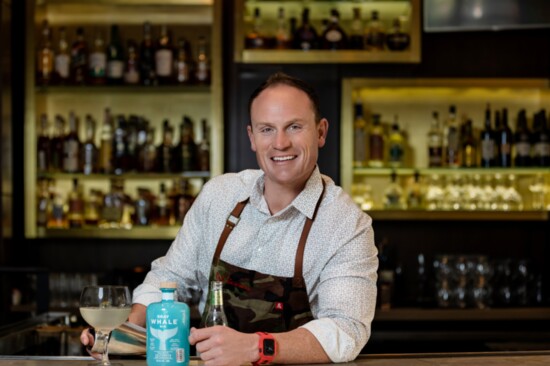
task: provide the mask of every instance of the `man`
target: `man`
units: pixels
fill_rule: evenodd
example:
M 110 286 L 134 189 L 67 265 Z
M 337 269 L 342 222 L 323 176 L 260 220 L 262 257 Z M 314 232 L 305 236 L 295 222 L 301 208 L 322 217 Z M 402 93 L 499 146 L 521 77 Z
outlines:
M 371 219 L 356 206 L 347 194 L 328 177 L 321 175 L 317 166 L 318 149 L 324 146 L 328 130 L 328 120 L 320 117 L 318 99 L 313 89 L 302 81 L 278 72 L 273 75 L 253 93 L 249 101 L 250 123 L 247 129 L 251 144 L 261 170 L 248 170 L 212 178 L 203 188 L 186 217 L 183 226 L 166 255 L 154 261 L 145 281 L 134 292 L 134 304 L 128 321 L 144 326 L 146 305 L 160 300 L 160 281 L 177 281 L 181 301 L 189 301 L 196 293 L 200 294 L 199 310 L 204 311 L 209 281 L 222 278 L 224 284 L 225 310 L 231 327 L 216 326 L 191 330 L 189 339 L 207 365 L 238 365 L 248 363 L 318 363 L 350 361 L 356 357 L 369 338 L 376 297 L 376 273 L 378 264 Z M 262 350 L 267 339 L 275 346 L 274 356 Z M 89 341 L 83 336 L 83 344 Z

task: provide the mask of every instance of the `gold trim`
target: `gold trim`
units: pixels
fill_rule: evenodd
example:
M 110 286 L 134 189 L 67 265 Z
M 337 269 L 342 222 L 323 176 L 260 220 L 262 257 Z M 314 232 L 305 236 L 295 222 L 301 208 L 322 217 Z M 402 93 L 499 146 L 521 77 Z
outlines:
M 416 210 L 370 210 L 365 212 L 375 220 L 393 221 L 394 220 L 399 221 L 404 220 L 421 221 L 425 220 L 444 221 L 448 220 L 453 221 L 544 221 L 549 219 L 549 211 L 456 211 L 438 211 Z
M 120 239 L 174 239 L 178 232 L 181 226 L 146 226 L 144 227 L 134 227 L 130 229 L 103 229 L 95 227 L 72 229 L 40 229 L 37 237 L 42 238 L 83 238 Z

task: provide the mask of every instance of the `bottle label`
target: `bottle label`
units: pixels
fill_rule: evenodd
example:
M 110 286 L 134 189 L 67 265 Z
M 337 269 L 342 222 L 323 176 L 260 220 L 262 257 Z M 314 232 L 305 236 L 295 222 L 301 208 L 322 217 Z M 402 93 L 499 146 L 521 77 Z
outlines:
M 325 35 L 325 37 L 328 42 L 335 43 L 341 41 L 342 37 L 342 35 L 340 31 L 336 30 L 329 30 Z
M 383 136 L 377 135 L 371 135 L 370 138 L 370 159 L 373 160 L 379 160 L 379 161 L 383 160 L 384 154 L 384 143 Z
M 157 75 L 163 77 L 169 77 L 172 73 L 173 59 L 173 55 L 171 51 L 166 49 L 162 49 L 157 51 L 155 56 L 156 64 L 156 71 Z
M 92 77 L 104 77 L 105 75 L 106 61 L 106 54 L 102 52 L 95 52 L 91 54 L 90 55 L 89 61 L 90 75 Z
M 389 150 L 389 156 L 388 158 L 390 163 L 401 163 L 403 158 L 403 147 L 399 144 L 391 144 Z
M 206 81 L 208 78 L 208 66 L 206 62 L 200 62 L 197 64 L 197 68 L 196 77 L 198 81 Z
M 123 61 L 117 60 L 112 60 L 107 63 L 107 74 L 110 79 L 121 79 L 123 76 L 124 69 L 124 65 Z
M 356 128 L 354 135 L 354 161 L 355 165 L 360 167 L 365 165 L 367 160 L 367 152 L 366 133 L 363 128 Z
M 134 69 L 129 69 L 124 75 L 124 79 L 127 84 L 137 84 L 139 81 L 139 75 L 138 71 Z
M 435 167 L 442 166 L 443 162 L 443 150 L 441 146 L 433 146 L 435 147 L 430 147 L 428 148 L 429 158 L 429 166 L 431 167 Z
M 65 142 L 64 151 L 64 170 L 67 172 L 74 172 L 78 171 L 79 167 L 79 162 L 78 155 L 79 145 L 77 141 L 72 141 L 70 140 Z
M 55 69 L 59 77 L 63 79 L 67 79 L 69 76 L 69 71 L 70 59 L 68 55 L 66 54 L 60 54 L 55 57 Z
M 529 142 L 519 142 L 515 144 L 517 156 L 528 157 L 530 156 L 531 150 L 531 146 Z
M 538 157 L 550 157 L 550 143 L 548 142 L 539 142 L 534 145 L 534 155 Z
M 491 161 L 495 156 L 495 144 L 494 140 L 490 139 L 483 139 L 481 143 L 481 148 L 482 160 L 487 161 Z

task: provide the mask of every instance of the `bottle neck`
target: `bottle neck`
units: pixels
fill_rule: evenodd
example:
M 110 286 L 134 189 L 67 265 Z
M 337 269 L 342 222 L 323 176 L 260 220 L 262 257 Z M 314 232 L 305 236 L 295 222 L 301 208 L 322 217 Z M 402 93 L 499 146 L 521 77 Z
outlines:
M 222 289 L 213 289 L 212 292 L 210 302 L 211 300 L 211 306 L 216 307 L 222 307 L 223 305 L 223 294 Z
M 165 302 L 171 302 L 175 301 L 175 290 L 173 289 L 162 289 L 162 301 Z

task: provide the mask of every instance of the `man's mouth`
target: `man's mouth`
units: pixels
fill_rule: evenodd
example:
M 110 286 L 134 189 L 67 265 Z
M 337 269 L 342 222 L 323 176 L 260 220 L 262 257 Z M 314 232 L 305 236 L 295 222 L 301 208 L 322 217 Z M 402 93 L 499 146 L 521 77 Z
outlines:
M 292 160 L 296 158 L 298 156 L 294 155 L 289 155 L 291 156 L 282 156 L 272 157 L 271 159 L 276 162 L 280 162 Z

